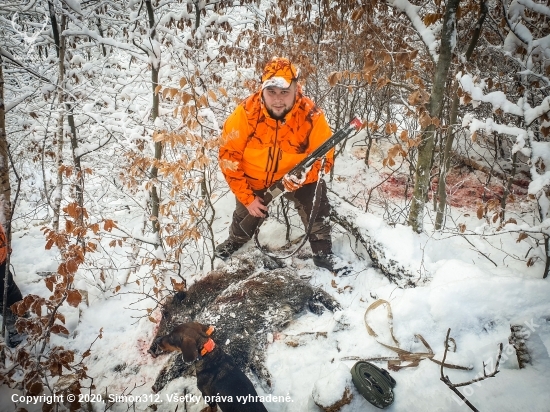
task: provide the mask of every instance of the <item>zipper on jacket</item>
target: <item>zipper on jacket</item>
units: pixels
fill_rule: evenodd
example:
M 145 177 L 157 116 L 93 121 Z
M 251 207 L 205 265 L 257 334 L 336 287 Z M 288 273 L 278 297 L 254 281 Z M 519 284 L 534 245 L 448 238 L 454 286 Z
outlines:
M 269 187 L 268 183 L 270 179 L 269 176 L 273 167 L 274 161 L 275 150 L 275 146 L 274 146 L 270 148 L 269 147 L 267 160 L 265 168 L 266 177 L 264 183 L 265 187 Z
M 281 158 L 281 150 L 279 146 L 278 145 L 278 137 L 279 121 L 278 119 L 276 125 L 277 123 L 275 138 L 275 163 L 272 176 L 269 185 L 273 184 L 274 176 L 277 171 L 278 171 L 279 161 Z
M 265 186 L 269 188 L 273 182 L 274 175 L 278 168 L 279 161 L 280 157 L 280 150 L 278 146 L 278 138 L 279 120 L 276 120 L 275 139 L 273 148 L 269 149 L 267 162 L 265 172 L 266 170 L 266 175 Z

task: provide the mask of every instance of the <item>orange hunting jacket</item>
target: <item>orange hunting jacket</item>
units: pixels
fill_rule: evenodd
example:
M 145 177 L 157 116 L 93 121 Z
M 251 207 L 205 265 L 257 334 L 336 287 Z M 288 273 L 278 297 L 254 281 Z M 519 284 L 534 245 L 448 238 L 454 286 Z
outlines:
M 254 199 L 253 190 L 265 189 L 280 179 L 303 159 L 328 139 L 333 134 L 321 109 L 315 105 L 313 101 L 303 95 L 299 86 L 294 106 L 284 119 L 279 121 L 270 117 L 262 101 L 261 90 L 250 96 L 240 104 L 228 118 L 224 124 L 219 155 L 220 167 L 232 191 L 240 202 L 247 207 Z M 321 163 L 318 159 L 307 174 L 304 184 L 317 181 Z M 334 148 L 326 155 L 325 173 L 329 171 L 333 164 Z
M 8 242 L 7 237 L 2 225 L 0 223 L 0 264 L 2 264 L 6 261 L 8 252 Z

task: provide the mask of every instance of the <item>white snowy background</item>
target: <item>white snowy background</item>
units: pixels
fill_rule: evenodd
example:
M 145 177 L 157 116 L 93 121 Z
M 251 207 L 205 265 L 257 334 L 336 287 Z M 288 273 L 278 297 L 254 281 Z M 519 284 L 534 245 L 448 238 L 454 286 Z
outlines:
M 425 352 L 425 346 L 414 336 L 419 333 L 433 349 L 436 359 L 443 359 L 445 333 L 450 328 L 457 350 L 448 354 L 447 362 L 473 367 L 470 371 L 444 370 L 455 384 L 483 376 L 484 363 L 489 374 L 495 365 L 499 343 L 505 347 L 497 376 L 460 389 L 480 411 L 550 411 L 550 363 L 548 352 L 550 345 L 550 280 L 541 279 L 544 266 L 542 258 L 528 268 L 523 259 L 513 259 L 507 251 L 523 257 L 534 244 L 528 239 L 518 243 L 518 230 L 543 230 L 549 222 L 537 226 L 508 225 L 499 233 L 495 233 L 487 222 L 476 218 L 476 206 L 473 198 L 471 207 L 450 210 L 452 220 L 469 228 L 464 236 L 449 232 L 434 232 L 426 217 L 425 234 L 415 234 L 406 226 L 385 224 L 382 209 L 368 214 L 355 209 L 357 226 L 368 236 L 383 245 L 387 256 L 417 276 L 417 288 L 400 289 L 373 266 L 366 252 L 356 245 L 350 236 L 336 227 L 333 234 L 334 252 L 348 262 L 355 270 L 349 277 L 340 278 L 323 269 L 316 268 L 310 259 L 288 258 L 286 264 L 295 268 L 297 275 L 330 293 L 342 306 L 341 312 L 318 315 L 302 313 L 268 345 L 267 366 L 273 377 L 272 391 L 267 394 L 255 380 L 259 394 L 289 397 L 291 402 L 265 402 L 268 411 L 317 411 L 312 394 L 327 400 L 337 400 L 350 377 L 347 372 L 356 362 L 345 357 L 371 358 L 396 356 L 367 333 L 364 321 L 366 308 L 379 298 L 391 303 L 394 333 L 402 349 L 413 352 Z M 112 411 L 147 410 L 151 398 L 162 400 L 156 404 L 157 411 L 200 411 L 206 404 L 168 402 L 169 395 L 199 394 L 194 379 L 175 379 L 156 398 L 150 388 L 167 357 L 152 358 L 147 352 L 157 325 L 142 315 L 152 303 L 141 299 L 141 288 L 135 283 L 148 269 L 145 265 L 115 294 L 105 292 L 90 284 L 85 275 L 80 276 L 77 287 L 88 291 L 88 300 L 75 308 L 63 307 L 69 337 L 52 336 L 52 344 L 75 350 L 79 355 L 87 350 L 102 329 L 102 338 L 96 341 L 86 362 L 95 386 L 95 395 L 146 395 L 149 401 L 133 404 L 121 402 L 110 406 Z M 440 366 L 426 359 L 416 367 L 391 372 L 396 381 L 395 400 L 387 411 L 469 411 L 440 379 Z M 23 219 L 14 223 L 12 262 L 16 281 L 23 293 L 48 297 L 49 293 L 39 273 L 58 270 L 56 251 L 45 251 L 42 222 Z M 335 163 L 335 178 L 328 186 L 342 198 L 378 184 L 380 179 L 375 169 L 367 169 L 349 144 Z M 548 110 L 550 98 L 534 109 L 524 102 L 510 103 L 503 94 L 484 94 L 482 85 L 467 75 L 461 76 L 461 85 L 477 103 L 484 102 L 530 120 Z M 129 137 L 142 134 L 143 126 L 134 127 L 124 112 L 105 118 L 93 111 L 95 105 L 86 105 L 81 111 L 109 130 Z M 508 343 L 511 324 L 524 324 L 530 332 L 532 364 L 519 370 L 514 350 Z M 418 14 L 419 8 L 404 0 L 388 2 L 407 15 L 436 61 L 438 45 L 434 29 L 425 26 Z M 472 133 L 480 129 L 495 130 L 517 139 L 515 150 L 529 156 L 525 130 L 466 117 L 463 124 Z M 216 219 L 214 226 L 218 241 L 224 240 L 234 205 L 233 195 L 225 191 L 225 195 L 216 200 Z M 112 198 L 110 206 L 120 226 L 138 234 L 143 218 Z M 392 345 L 386 311 L 381 306 L 368 315 L 369 324 L 378 333 L 380 342 Z M 269 220 L 262 228 L 260 241 L 274 248 L 284 245 L 285 227 Z M 19 392 L 3 386 L 0 390 L 0 411 L 13 411 L 18 406 L 31 411 L 40 411 L 42 406 L 10 402 Z M 342 411 L 377 411 L 352 387 L 353 400 Z M 32 201 L 22 200 L 16 211 L 21 217 L 32 212 Z M 548 176 L 542 174 L 530 187 L 533 195 L 547 183 Z M 137 103 L 131 108 L 142 118 L 147 119 L 150 107 Z M 543 159 L 550 159 L 547 144 L 531 144 Z M 39 173 L 27 170 L 32 177 L 26 185 L 40 187 L 43 183 Z M 536 208 L 534 201 L 514 206 L 517 213 Z M 86 184 L 89 193 L 102 189 L 100 180 L 92 180 Z M 187 278 L 189 286 L 206 274 L 205 270 Z M 109 257 L 123 267 L 124 253 L 116 253 Z M 101 70 L 88 63 L 78 70 L 83 73 Z M 134 98 L 134 91 L 131 79 L 122 89 Z M 519 11 L 532 1 L 512 2 Z M 73 10 L 80 11 L 80 1 L 67 2 Z M 93 403 L 95 411 L 105 411 L 105 403 Z M 505 43 L 510 49 L 515 39 L 511 34 Z M 82 33 L 83 27 L 72 28 L 66 33 Z M 86 35 L 97 40 L 97 32 L 87 31 Z M 234 78 L 238 73 L 229 71 L 224 76 Z M 236 28 L 241 16 L 232 16 Z M 122 51 L 127 45 L 113 42 Z M 163 80 L 171 77 L 161 71 Z M 297 346 L 286 345 L 290 341 L 297 342 Z M 110 104 L 106 93 L 105 108 Z M 152 317 L 161 318 L 157 310 Z
M 368 235 L 385 245 L 388 255 L 418 275 L 420 286 L 401 290 L 375 269 L 364 251 L 358 250 L 362 259 L 354 253 L 355 246 L 347 235 L 338 230 L 334 231 L 334 251 L 353 266 L 354 274 L 345 278 L 334 277 L 329 271 L 316 268 L 309 259 L 288 258 L 286 263 L 295 267 L 298 276 L 308 277 L 311 284 L 324 289 L 340 302 L 343 310 L 333 314 L 327 310 L 322 316 L 304 312 L 268 345 L 267 366 L 273 377 L 272 395 L 290 397 L 293 402 L 265 403 L 268 411 L 317 411 L 311 394 L 315 386 L 324 397 L 339 399 L 342 381 L 348 379 L 342 370 L 351 368 L 356 361 L 341 359 L 352 355 L 361 358 L 396 356 L 367 333 L 363 319 L 367 307 L 377 299 L 384 299 L 391 303 L 395 336 L 403 349 L 413 352 L 425 352 L 425 347 L 414 335 L 421 334 L 434 350 L 436 359 L 442 359 L 447 328 L 456 342 L 456 353 L 450 352 L 446 361 L 474 368 L 470 371 L 444 370 L 454 383 L 466 381 L 483 375 L 483 361 L 487 364 L 487 373 L 492 372 L 500 343 L 505 344 L 499 372 L 495 377 L 460 389 L 480 411 L 548 411 L 550 368 L 547 349 L 550 345 L 550 282 L 541 278 L 541 263 L 528 268 L 524 263 L 506 259 L 495 250 L 471 237 L 471 241 L 498 263 L 496 267 L 460 236 L 418 235 L 405 226 L 390 227 L 378 216 L 368 213 L 357 214 L 356 224 Z M 103 338 L 97 341 L 87 362 L 96 387 L 94 393 L 152 395 L 151 386 L 167 357 L 152 358 L 147 352 L 155 332 L 155 325 L 146 318 L 137 319 L 136 309 L 145 309 L 147 302 L 136 303 L 136 288 L 130 284 L 115 296 L 105 299 L 98 293 L 90 293 L 88 306 L 83 302 L 66 317 L 71 334 L 68 338 L 52 337 L 54 343 L 83 353 L 103 328 Z M 424 359 L 418 366 L 391 373 L 396 380 L 395 400 L 387 411 L 469 411 L 440 380 L 440 366 Z M 23 292 L 47 296 L 48 291 L 36 273 L 56 269 L 55 254 L 44 251 L 44 239 L 38 227 L 31 227 L 14 233 L 13 261 L 17 281 Z M 519 370 L 513 349 L 508 343 L 511 324 L 524 324 L 545 343 L 533 355 L 533 366 Z M 336 175 L 343 177 L 331 186 L 332 190 L 345 194 L 352 184 L 368 174 L 348 152 L 336 162 Z M 168 401 L 167 395 L 189 393 L 199 395 L 194 379 L 173 380 L 159 395 L 162 403 L 157 404 L 159 411 L 174 411 L 177 405 Z M 382 342 L 392 345 L 386 311 L 380 306 L 368 315 L 369 322 Z M 282 246 L 285 228 L 276 222 L 268 221 L 262 228 L 260 239 L 273 247 Z M 229 194 L 218 202 L 217 229 L 226 231 L 235 199 Z M 471 210 L 453 210 L 456 219 L 480 230 L 483 226 Z M 354 400 L 341 411 L 377 410 L 353 389 Z M 527 248 L 510 235 L 493 238 L 499 247 Z M 1 395 L 4 410 L 9 410 L 11 392 L 3 387 Z M 206 405 L 188 403 L 188 411 L 198 411 Z M 127 410 L 127 403 L 118 403 L 111 410 Z M 150 402 L 135 404 L 136 410 L 146 410 Z M 304 332 L 325 332 L 327 337 L 308 334 L 298 335 Z M 297 347 L 286 345 L 289 339 L 299 343 Z M 104 410 L 104 404 L 93 404 L 97 411 Z M 260 386 L 256 385 L 260 394 L 268 395 Z

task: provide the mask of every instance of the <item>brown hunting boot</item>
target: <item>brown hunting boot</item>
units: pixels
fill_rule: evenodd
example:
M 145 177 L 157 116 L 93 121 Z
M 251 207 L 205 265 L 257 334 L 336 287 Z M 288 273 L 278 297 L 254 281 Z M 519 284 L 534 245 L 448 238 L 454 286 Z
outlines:
M 16 329 L 15 325 L 17 317 L 9 308 L 6 313 L 6 328 L 7 334 L 6 343 L 8 347 L 13 348 L 17 346 L 25 339 L 27 335 L 23 333 L 19 333 Z
M 352 272 L 351 268 L 346 265 L 345 261 L 337 256 L 331 252 L 326 254 L 325 253 L 313 254 L 313 261 L 316 266 L 327 269 L 335 274 L 339 276 L 348 276 Z
M 245 244 L 235 242 L 228 238 L 223 242 L 218 245 L 215 249 L 214 255 L 219 258 L 225 261 L 235 252 L 241 248 Z

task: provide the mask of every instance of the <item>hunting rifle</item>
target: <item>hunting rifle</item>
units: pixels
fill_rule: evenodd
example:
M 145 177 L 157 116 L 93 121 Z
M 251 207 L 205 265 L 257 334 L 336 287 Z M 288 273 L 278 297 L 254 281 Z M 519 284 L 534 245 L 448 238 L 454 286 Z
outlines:
M 299 178 L 308 171 L 310 167 L 314 164 L 316 160 L 323 158 L 329 151 L 339 143 L 350 136 L 354 131 L 358 131 L 362 126 L 361 120 L 356 116 L 347 126 L 336 132 L 309 155 L 288 172 L 287 175 L 293 175 Z M 268 188 L 263 196 L 263 204 L 267 206 L 285 192 L 285 188 L 281 178 Z M 249 214 L 240 222 L 241 229 L 251 238 L 254 234 L 256 229 L 259 228 L 265 218 L 255 217 Z

